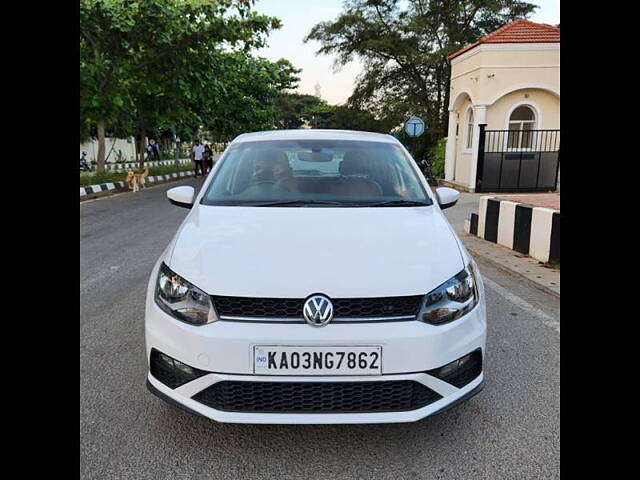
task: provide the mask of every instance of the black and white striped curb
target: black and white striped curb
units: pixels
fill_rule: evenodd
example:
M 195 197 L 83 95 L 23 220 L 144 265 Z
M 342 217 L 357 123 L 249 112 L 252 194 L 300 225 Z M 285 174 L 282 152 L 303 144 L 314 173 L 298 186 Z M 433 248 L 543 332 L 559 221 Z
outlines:
M 129 169 L 136 169 L 140 166 L 138 162 L 133 162 L 129 163 L 105 163 L 105 170 L 115 171 Z M 175 160 L 166 160 L 162 161 L 145 161 L 145 166 L 173 165 L 175 165 Z M 178 160 L 178 164 L 184 164 L 189 163 L 192 161 L 189 159 L 182 159 Z
M 484 196 L 480 198 L 478 214 L 472 213 L 470 220 L 465 221 L 465 230 L 471 234 L 530 256 L 545 263 L 560 261 L 560 211 L 542 207 L 535 207 L 531 205 L 498 199 L 491 196 Z
M 91 194 L 114 190 L 117 191 L 129 191 L 128 183 L 125 180 L 120 182 L 117 182 L 94 185 L 84 187 L 80 187 L 80 197 L 82 197 Z M 149 176 L 145 178 L 145 183 L 156 183 L 184 177 L 192 176 L 196 173 L 193 171 L 185 171 L 181 172 L 175 172 L 170 174 L 154 176 Z

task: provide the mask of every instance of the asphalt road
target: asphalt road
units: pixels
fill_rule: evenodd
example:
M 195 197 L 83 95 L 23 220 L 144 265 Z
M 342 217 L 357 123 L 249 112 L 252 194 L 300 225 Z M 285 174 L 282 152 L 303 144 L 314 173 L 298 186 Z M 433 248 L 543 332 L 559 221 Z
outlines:
M 80 204 L 80 364 L 80 471 L 82 479 L 177 479 L 198 478 L 227 479 L 322 478 L 373 479 L 558 478 L 560 458 L 559 327 L 559 301 L 554 297 L 525 286 L 476 257 L 486 282 L 489 325 L 485 390 L 471 400 L 443 414 L 411 424 L 324 426 L 266 426 L 221 424 L 189 415 L 151 395 L 144 387 L 147 369 L 144 351 L 144 293 L 153 264 L 188 211 L 168 204 L 165 194 L 168 185 L 159 185 L 135 194 L 126 193 Z M 199 185 L 201 180 L 189 180 L 169 185 L 187 184 Z

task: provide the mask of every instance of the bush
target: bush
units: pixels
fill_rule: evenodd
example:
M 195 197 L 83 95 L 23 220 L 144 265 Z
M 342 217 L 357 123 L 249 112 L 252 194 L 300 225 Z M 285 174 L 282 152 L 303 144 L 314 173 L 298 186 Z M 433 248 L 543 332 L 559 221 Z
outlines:
M 428 156 L 428 160 L 431 167 L 432 172 L 435 178 L 443 178 L 444 176 L 446 142 L 446 138 L 440 138 L 436 143 L 429 151 Z

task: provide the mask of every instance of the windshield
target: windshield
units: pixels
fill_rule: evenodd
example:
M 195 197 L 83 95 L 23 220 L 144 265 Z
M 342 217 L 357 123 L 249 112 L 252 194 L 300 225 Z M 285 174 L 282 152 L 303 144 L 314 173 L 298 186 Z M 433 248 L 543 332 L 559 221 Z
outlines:
M 324 205 L 347 206 L 372 206 L 432 205 L 431 201 L 410 163 L 412 161 L 399 146 L 391 143 L 359 141 L 317 140 L 283 140 L 273 141 L 244 142 L 231 147 L 222 160 L 221 164 L 203 197 L 201 203 L 207 205 L 282 206 Z

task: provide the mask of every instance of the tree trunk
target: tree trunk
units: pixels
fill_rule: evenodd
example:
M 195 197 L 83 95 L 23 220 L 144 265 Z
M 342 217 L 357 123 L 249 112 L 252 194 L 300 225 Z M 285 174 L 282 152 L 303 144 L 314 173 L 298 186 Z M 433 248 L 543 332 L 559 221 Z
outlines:
M 142 129 L 140 132 L 140 142 L 139 155 L 140 153 L 139 162 L 139 168 L 140 170 L 144 169 L 144 161 L 145 149 L 146 145 L 145 144 L 146 132 Z
M 105 169 L 105 120 L 101 119 L 97 121 L 98 148 L 97 159 L 97 173 L 103 173 Z

